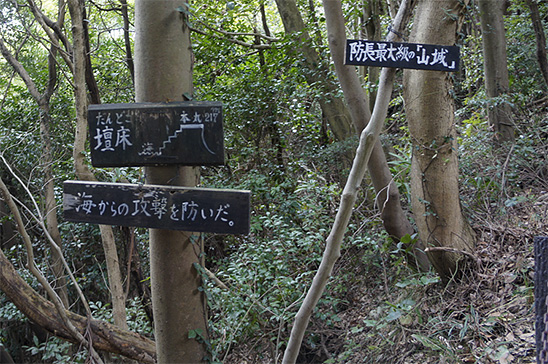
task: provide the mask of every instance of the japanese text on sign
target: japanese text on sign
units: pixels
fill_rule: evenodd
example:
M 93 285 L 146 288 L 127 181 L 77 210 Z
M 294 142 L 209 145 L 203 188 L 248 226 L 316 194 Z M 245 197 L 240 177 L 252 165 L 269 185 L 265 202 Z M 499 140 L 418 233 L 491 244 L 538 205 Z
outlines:
M 68 181 L 64 185 L 64 212 L 67 219 L 73 221 L 90 222 L 117 225 L 137 226 L 178 230 L 230 233 L 247 233 L 249 226 L 249 191 L 218 190 L 162 186 L 155 186 L 105 183 L 91 183 Z
M 150 198 L 143 198 L 132 200 L 130 204 L 123 202 L 120 203 L 114 200 L 106 200 L 100 197 L 96 197 L 89 195 L 85 192 L 78 193 L 77 198 L 79 202 L 75 207 L 75 211 L 87 214 L 99 214 L 99 216 L 114 217 L 140 216 L 147 217 L 155 217 L 161 220 L 164 216 L 168 216 L 173 221 L 188 221 L 193 222 L 199 219 L 205 221 L 222 222 L 226 223 L 230 226 L 234 226 L 234 221 L 229 219 L 229 215 L 230 203 L 220 204 L 216 207 L 209 207 L 205 208 L 194 201 L 195 200 L 184 201 L 177 204 L 168 205 L 167 198 L 157 191 L 153 192 Z
M 455 46 L 449 46 L 422 44 L 371 41 L 359 40 L 347 40 L 345 64 L 384 67 L 410 68 L 419 69 L 445 71 L 457 71 L 459 66 L 459 48 Z

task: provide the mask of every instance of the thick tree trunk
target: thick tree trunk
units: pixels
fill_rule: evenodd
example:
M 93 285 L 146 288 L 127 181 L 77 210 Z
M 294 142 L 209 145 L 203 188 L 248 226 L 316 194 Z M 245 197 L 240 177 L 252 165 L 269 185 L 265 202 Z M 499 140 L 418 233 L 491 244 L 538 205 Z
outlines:
M 509 90 L 509 82 L 507 62 L 505 30 L 504 25 L 503 13 L 505 5 L 505 1 L 479 0 L 478 3 L 480 12 L 483 46 L 485 87 L 488 99 L 506 95 Z M 514 140 L 514 128 L 511 115 L 512 111 L 510 105 L 506 102 L 501 102 L 493 101 L 489 107 L 488 115 L 489 121 L 495 131 L 496 140 L 501 142 Z
M 207 322 L 205 300 L 201 288 L 201 279 L 193 264 L 200 264 L 200 249 L 199 238 L 196 234 L 177 231 L 150 229 L 150 259 L 153 312 L 159 364 L 182 362 L 197 363 L 202 362 L 207 353 L 205 347 L 199 337 L 190 339 L 189 334 L 199 332 L 207 340 Z M 137 0 L 135 6 L 136 33 L 135 38 L 135 85 L 137 102 L 165 102 L 169 100 L 182 101 L 185 93 L 192 94 L 192 55 L 190 39 L 190 31 L 186 25 L 183 13 L 175 9 L 186 6 L 186 0 L 169 0 L 159 1 Z M 163 185 L 196 186 L 199 178 L 199 169 L 194 167 L 149 167 L 145 169 L 147 183 Z M 160 126 L 150 125 L 151 128 Z
M 37 324 L 58 337 L 71 341 L 76 342 L 71 332 L 63 325 L 63 321 L 53 303 L 44 298 L 30 287 L 19 275 L 0 249 L 0 288 L 24 315 Z M 144 336 L 124 330 L 105 322 L 97 320 L 89 320 L 85 317 L 78 315 L 66 310 L 66 314 L 79 332 L 92 342 L 95 349 L 123 355 L 142 363 L 154 363 L 156 358 L 154 342 Z
M 413 146 L 413 152 L 411 172 L 412 207 L 420 238 L 427 247 L 446 247 L 467 252 L 474 251 L 475 235 L 462 214 L 459 197 L 457 150 L 453 102 L 450 92 L 451 84 L 448 76 L 445 72 L 414 70 L 406 70 L 404 74 L 404 90 L 405 104 Z M 441 0 L 437 1 L 421 0 L 417 6 L 411 41 L 418 43 L 452 45 L 456 42 L 457 20 L 460 16 L 461 6 L 458 0 Z M 429 253 L 430 260 L 442 279 L 447 280 L 455 273 L 462 255 L 454 252 L 436 250 Z
M 526 0 L 531 12 L 531 18 L 533 26 L 535 32 L 537 47 L 537 60 L 546 85 L 548 87 L 548 60 L 546 48 L 546 39 L 545 34 L 538 7 L 537 0 Z
M 347 105 L 341 99 L 334 96 L 338 86 L 329 80 L 322 79 L 328 90 L 324 101 L 321 101 L 322 109 L 327 117 L 332 130 L 339 140 L 343 140 L 351 136 L 354 131 L 360 134 L 366 126 L 371 117 L 368 98 L 355 71 L 349 69 L 344 64 L 344 50 L 346 35 L 344 27 L 344 20 L 341 12 L 339 21 L 341 25 L 337 28 L 330 29 L 329 43 L 338 78 L 342 87 Z M 414 231 L 401 206 L 400 195 L 397 187 L 393 180 L 381 143 L 377 141 L 368 162 L 368 168 L 374 188 L 377 194 L 377 205 L 381 212 L 381 218 L 388 234 L 397 240 L 408 234 L 413 235 Z M 305 31 L 305 26 L 298 8 L 294 0 L 277 0 L 278 9 L 287 33 L 298 33 L 302 36 L 301 49 L 310 68 L 326 67 L 324 62 L 320 61 L 317 52 L 311 47 L 309 37 Z M 415 246 L 413 253 L 420 269 L 428 269 L 429 264 L 421 246 Z M 321 81 L 319 77 L 329 70 L 317 73 L 307 72 L 310 78 L 307 82 L 314 83 Z M 337 2 L 324 2 L 325 12 L 336 13 Z M 352 130 L 345 125 L 353 125 Z

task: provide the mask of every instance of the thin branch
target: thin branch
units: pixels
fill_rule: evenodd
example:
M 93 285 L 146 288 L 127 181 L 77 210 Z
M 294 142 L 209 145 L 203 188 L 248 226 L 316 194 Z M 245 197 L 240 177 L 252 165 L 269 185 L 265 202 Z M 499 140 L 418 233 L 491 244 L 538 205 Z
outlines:
M 23 66 L 12 54 L 6 46 L 2 37 L 0 37 L 0 52 L 6 60 L 19 75 L 27 87 L 32 96 L 35 100 L 39 100 L 41 97 L 41 95 L 37 88 L 35 84 L 26 70 Z
M 83 304 L 89 319 L 93 318 L 89 305 L 69 266 L 64 257 L 61 249 L 50 234 L 44 222 L 44 218 L 41 213 L 37 203 L 27 185 L 25 185 L 20 177 L 15 173 L 10 165 L 2 154 L 0 154 L 0 158 L 10 173 L 19 183 L 23 188 L 31 200 L 35 209 L 36 214 L 31 211 L 28 207 L 20 202 L 19 203 L 38 224 L 43 231 L 51 247 L 57 252 L 68 275 L 73 283 L 79 297 Z M 16 199 L 12 195 L 12 199 Z M 46 214 L 50 212 L 47 210 Z
M 273 47 L 270 43 L 281 41 L 280 39 L 271 36 L 256 32 L 251 33 L 245 32 L 230 32 L 220 29 L 215 28 L 202 21 L 196 17 L 194 13 L 189 13 L 197 19 L 197 22 L 207 29 L 213 32 L 221 34 L 222 36 L 217 35 L 208 33 L 203 30 L 193 27 L 187 22 L 187 26 L 188 26 L 190 30 L 203 35 L 212 37 L 218 39 L 227 41 L 247 48 L 258 49 L 269 49 Z M 263 44 L 247 43 L 234 38 L 237 36 L 243 36 L 257 38 L 266 40 L 269 44 Z
M 103 362 L 91 344 L 76 328 L 67 316 L 62 301 L 38 268 L 34 260 L 34 253 L 31 239 L 24 227 L 24 223 L 20 213 L 7 187 L 0 176 L 0 192 L 13 215 L 19 232 L 23 239 L 23 241 L 27 251 L 27 265 L 29 269 L 46 291 L 56 308 L 62 320 L 64 325 L 78 342 L 85 346 L 90 348 L 90 354 L 96 363 L 103 363 Z
M 259 44 L 247 43 L 233 38 L 229 38 L 220 36 L 213 34 L 207 33 L 204 31 L 189 25 L 189 29 L 194 32 L 207 36 L 212 37 L 216 39 L 223 40 L 248 48 L 257 49 L 269 49 L 273 47 L 269 44 Z M 215 31 L 225 35 L 229 35 L 229 33 L 218 30 Z M 250 35 L 249 33 L 245 35 Z
M 69 41 L 66 36 L 61 30 L 59 24 L 50 19 L 41 11 L 33 0 L 27 0 L 31 11 L 36 19 L 43 29 L 47 35 L 52 45 L 59 50 L 62 57 L 72 72 L 73 68 L 72 61 L 69 55 L 73 52 Z M 59 43 L 59 38 L 63 44 L 65 48 L 63 50 Z M 64 11 L 64 6 L 59 10 Z M 59 19 L 63 19 L 63 17 L 59 16 Z

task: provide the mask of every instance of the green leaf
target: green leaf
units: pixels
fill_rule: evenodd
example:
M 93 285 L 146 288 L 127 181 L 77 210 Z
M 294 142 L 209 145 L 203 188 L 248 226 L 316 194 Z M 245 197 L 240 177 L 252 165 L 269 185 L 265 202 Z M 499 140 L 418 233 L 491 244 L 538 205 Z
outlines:
M 188 334 L 188 338 L 191 339 L 195 339 L 197 337 L 197 333 L 196 330 L 190 330 Z

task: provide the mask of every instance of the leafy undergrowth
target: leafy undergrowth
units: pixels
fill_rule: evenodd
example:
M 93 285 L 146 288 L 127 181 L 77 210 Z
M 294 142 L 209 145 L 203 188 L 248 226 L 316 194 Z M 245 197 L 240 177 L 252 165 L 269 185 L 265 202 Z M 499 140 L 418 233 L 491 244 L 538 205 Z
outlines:
M 350 265 L 343 267 L 360 273 L 363 278 L 359 283 L 349 288 L 344 298 L 347 306 L 335 315 L 341 320 L 328 324 L 317 315 L 311 320 L 298 362 L 307 363 L 491 363 L 534 363 L 536 358 L 534 320 L 534 271 L 533 238 L 536 232 L 547 231 L 548 226 L 539 223 L 534 230 L 528 230 L 498 226 L 477 226 L 476 230 L 480 239 L 476 252 L 477 262 L 470 262 L 465 274 L 459 284 L 443 285 L 433 273 L 415 275 L 410 269 L 404 269 L 395 277 L 395 267 L 365 269 Z M 275 363 L 266 343 L 256 342 L 239 344 L 228 358 L 227 363 Z M 343 256 L 338 268 L 345 265 Z
M 546 138 L 540 135 L 548 130 L 548 118 L 544 117 L 526 137 L 522 136 L 512 147 L 493 149 L 480 132 L 478 139 L 462 141 L 468 151 L 460 151 L 463 172 L 462 202 L 478 238 L 474 258 L 468 257 L 462 261 L 462 275 L 447 285 L 442 284 L 434 272 L 418 273 L 407 267 L 400 257 L 402 253 L 386 248 L 374 250 L 352 247 L 344 248 L 333 277 L 334 283 L 329 284 L 327 296 L 336 296 L 339 304 L 331 307 L 325 306 L 317 310 L 309 325 L 300 353 L 299 363 L 494 363 L 536 363 L 534 295 L 534 237 L 546 235 L 548 230 L 548 170 Z M 265 336 L 258 335 L 254 338 L 235 343 L 224 363 L 280 363 L 287 338 L 291 323 L 285 323 L 278 331 L 277 346 Z M 343 283 L 345 290 L 334 290 Z

